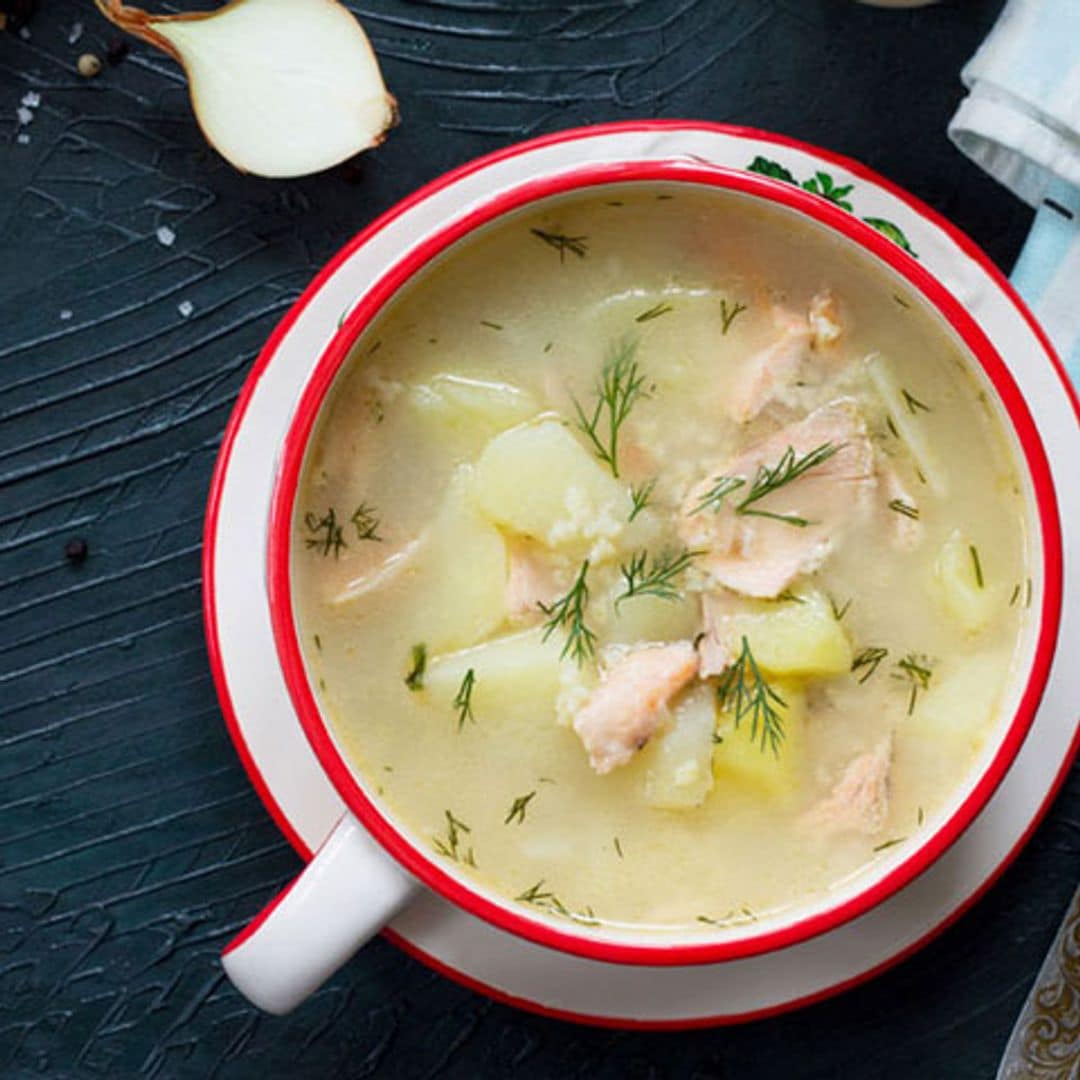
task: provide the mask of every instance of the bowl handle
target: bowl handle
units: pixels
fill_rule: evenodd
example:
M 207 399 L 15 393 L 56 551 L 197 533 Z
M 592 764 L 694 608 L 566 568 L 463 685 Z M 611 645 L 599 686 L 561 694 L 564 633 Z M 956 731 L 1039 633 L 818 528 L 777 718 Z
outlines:
M 344 815 L 305 869 L 281 892 L 223 949 L 222 964 L 230 980 L 249 1001 L 267 1012 L 280 1015 L 289 1012 L 312 993 L 419 893 L 421 887 L 386 853 L 351 814 Z

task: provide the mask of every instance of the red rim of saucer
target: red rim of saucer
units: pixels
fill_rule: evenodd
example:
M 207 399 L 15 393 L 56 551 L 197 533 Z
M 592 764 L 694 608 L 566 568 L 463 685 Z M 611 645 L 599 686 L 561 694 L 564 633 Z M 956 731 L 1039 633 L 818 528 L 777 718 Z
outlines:
M 492 152 L 445 173 L 398 203 L 357 234 L 331 258 L 273 330 L 256 359 L 229 418 L 209 488 L 203 551 L 204 625 L 211 671 L 227 728 L 245 772 L 273 820 L 304 861 L 312 859 L 312 852 L 279 804 L 258 765 L 241 726 L 231 696 L 217 617 L 215 582 L 219 517 L 235 443 L 262 377 L 297 321 L 334 275 L 375 236 L 419 204 L 477 172 L 520 155 L 560 144 L 622 134 L 698 133 L 715 135 L 799 151 L 838 167 L 884 191 L 939 230 L 988 275 L 1037 340 L 1078 420 L 1080 416 L 1080 400 L 1050 340 L 1012 284 L 976 243 L 931 207 L 856 160 L 796 139 L 753 128 L 691 120 L 669 119 L 610 123 L 556 132 Z M 871 979 L 924 947 L 979 901 L 1016 858 L 1052 805 L 1080 748 L 1080 727 L 1074 727 L 1072 739 L 1044 796 L 1023 833 L 972 893 L 922 936 L 872 968 L 801 998 L 737 1014 L 655 1020 L 579 1013 L 520 998 L 450 967 L 389 927 L 382 932 L 417 959 L 463 985 L 511 1005 L 542 1015 L 584 1024 L 643 1030 L 676 1030 L 750 1021 L 780 1014 L 834 996 Z
M 941 283 L 895 243 L 830 202 L 788 184 L 743 171 L 676 161 L 637 161 L 584 166 L 515 185 L 454 220 L 409 250 L 364 294 L 325 349 L 303 391 L 285 437 L 271 504 L 268 551 L 268 587 L 272 627 L 285 681 L 303 727 L 321 765 L 346 804 L 383 847 L 425 885 L 471 914 L 544 946 L 606 962 L 660 966 L 714 963 L 786 948 L 848 922 L 885 900 L 929 867 L 960 836 L 993 794 L 1022 744 L 1040 701 L 1056 643 L 1062 580 L 1061 543 L 1055 495 L 1041 440 L 1016 384 L 984 333 Z M 985 771 L 950 817 L 895 866 L 846 899 L 784 925 L 728 940 L 645 943 L 599 937 L 553 925 L 480 894 L 405 836 L 362 789 L 324 721 L 307 676 L 292 607 L 290 559 L 297 488 L 310 436 L 329 390 L 361 334 L 389 300 L 437 256 L 481 226 L 518 209 L 553 196 L 622 183 L 664 181 L 692 184 L 742 193 L 788 207 L 848 238 L 898 272 L 953 328 L 990 379 L 1017 436 L 1032 483 L 1040 529 L 1044 582 L 1038 636 L 1028 676 L 1016 711 Z

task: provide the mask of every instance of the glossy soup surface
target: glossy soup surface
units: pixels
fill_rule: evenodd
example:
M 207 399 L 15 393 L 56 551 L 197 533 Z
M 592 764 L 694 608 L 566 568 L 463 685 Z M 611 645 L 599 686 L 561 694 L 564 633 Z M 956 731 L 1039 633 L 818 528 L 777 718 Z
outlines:
M 582 922 L 701 930 L 746 923 L 817 898 L 933 827 L 993 735 L 1031 603 L 1025 502 L 1010 442 L 981 381 L 935 315 L 870 259 L 817 226 L 745 197 L 686 186 L 616 185 L 509 216 L 455 247 L 418 276 L 363 334 L 320 416 L 300 485 L 292 548 L 293 589 L 309 672 L 337 737 L 363 783 L 434 857 L 526 907 Z

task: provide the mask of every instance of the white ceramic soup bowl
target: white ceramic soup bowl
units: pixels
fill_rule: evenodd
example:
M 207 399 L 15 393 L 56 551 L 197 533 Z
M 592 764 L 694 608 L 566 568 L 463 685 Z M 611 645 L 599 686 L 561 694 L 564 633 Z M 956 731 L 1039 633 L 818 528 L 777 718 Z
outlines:
M 1056 645 L 1061 606 L 1062 549 L 1056 497 L 1046 456 L 1034 421 L 1008 369 L 976 322 L 947 289 L 896 241 L 825 198 L 778 179 L 688 159 L 609 162 L 565 169 L 492 194 L 416 242 L 358 301 L 325 350 L 300 396 L 281 450 L 268 527 L 267 581 L 275 641 L 285 681 L 301 723 L 321 766 L 349 810 L 303 872 L 226 948 L 223 961 L 230 978 L 247 997 L 270 1012 L 288 1012 L 426 887 L 495 926 L 551 948 L 607 962 L 660 966 L 714 963 L 786 948 L 857 918 L 905 886 L 941 856 L 975 818 L 1003 778 L 1021 746 L 1040 700 Z M 738 926 L 679 933 L 592 926 L 521 905 L 470 879 L 432 853 L 427 839 L 402 824 L 349 762 L 315 695 L 295 617 L 290 566 L 300 477 L 319 414 L 345 364 L 362 361 L 353 350 L 360 336 L 393 297 L 437 257 L 453 258 L 450 248 L 493 220 L 537 203 L 603 187 L 653 183 L 693 185 L 763 202 L 837 236 L 866 253 L 905 290 L 920 298 L 969 357 L 970 364 L 1010 436 L 1028 507 L 1032 612 L 1012 682 L 1005 692 L 999 722 L 967 779 L 920 836 L 896 847 L 864 871 L 796 909 Z

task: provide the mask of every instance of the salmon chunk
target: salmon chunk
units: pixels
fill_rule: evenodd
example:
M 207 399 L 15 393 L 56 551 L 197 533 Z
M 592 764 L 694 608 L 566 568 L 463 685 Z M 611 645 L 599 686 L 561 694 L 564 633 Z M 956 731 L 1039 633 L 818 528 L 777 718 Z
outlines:
M 776 597 L 800 574 L 817 570 L 842 538 L 847 528 L 863 514 L 875 482 L 873 451 L 854 398 L 840 398 L 813 411 L 801 421 L 787 425 L 732 460 L 720 464 L 688 492 L 678 522 L 679 535 L 688 548 L 703 553 L 695 564 L 712 582 L 753 597 Z M 796 462 L 826 445 L 835 452 L 751 504 L 744 505 L 764 476 L 764 470 L 775 470 L 785 459 Z M 743 483 L 716 502 L 709 499 L 721 478 L 739 478 Z
M 537 613 L 542 605 L 549 605 L 559 597 L 563 590 L 555 569 L 532 544 L 521 540 L 508 545 L 508 570 L 506 590 L 506 608 L 508 616 L 515 618 Z
M 625 653 L 610 667 L 599 686 L 593 691 L 574 720 L 573 727 L 588 753 L 590 764 L 598 774 L 605 774 L 626 763 L 647 743 L 664 718 L 665 707 L 672 698 L 696 676 L 698 669 L 698 656 L 691 642 L 680 641 L 668 645 L 639 647 Z
M 883 828 L 888 811 L 888 781 L 891 762 L 891 740 L 885 740 L 877 747 L 852 759 L 830 794 L 804 815 L 803 821 L 806 826 L 824 835 L 851 832 L 872 836 Z
M 702 594 L 703 631 L 695 643 L 699 656 L 699 673 L 702 679 L 721 675 L 735 662 L 736 657 L 720 633 L 724 615 L 729 614 L 732 608 L 729 595 L 710 592 Z
M 773 399 L 779 397 L 797 381 L 814 355 L 833 343 L 842 333 L 837 303 L 831 292 L 823 291 L 814 296 L 805 316 L 780 308 L 775 309 L 773 317 L 777 332 L 775 340 L 756 353 L 748 360 L 726 399 L 729 415 L 738 422 L 748 422 L 758 415 Z

